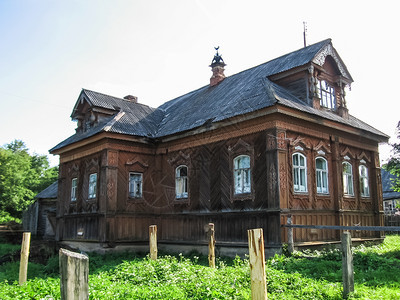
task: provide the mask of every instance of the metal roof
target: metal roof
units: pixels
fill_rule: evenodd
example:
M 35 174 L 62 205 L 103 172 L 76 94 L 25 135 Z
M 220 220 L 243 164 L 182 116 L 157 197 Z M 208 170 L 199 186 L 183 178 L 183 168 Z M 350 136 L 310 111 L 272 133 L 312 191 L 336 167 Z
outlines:
M 278 103 L 304 112 L 347 125 L 387 138 L 385 134 L 351 115 L 348 120 L 341 117 L 335 113 L 325 110 L 314 109 L 294 96 L 286 89 L 270 81 L 268 77 L 294 68 L 309 64 L 322 51 L 328 47 L 332 49 L 331 40 L 328 39 L 290 53 L 260 65 L 228 77 L 215 86 L 208 85 L 167 102 L 156 109 L 145 105 L 83 89 L 75 106 L 72 117 L 76 111 L 80 100 L 85 99 L 93 106 L 115 111 L 114 115 L 100 124 L 86 132 L 73 135 L 50 150 L 50 152 L 103 131 L 112 132 L 143 137 L 159 138 L 197 128 L 203 125 L 250 113 L 265 108 L 272 106 Z
M 56 181 L 53 183 L 45 189 L 36 195 L 35 198 L 40 199 L 55 199 L 57 198 L 58 188 L 58 181 Z

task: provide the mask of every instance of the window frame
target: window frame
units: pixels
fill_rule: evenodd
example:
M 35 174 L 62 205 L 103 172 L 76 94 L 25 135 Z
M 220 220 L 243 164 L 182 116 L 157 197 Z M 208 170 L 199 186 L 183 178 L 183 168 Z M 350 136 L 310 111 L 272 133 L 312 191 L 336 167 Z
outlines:
M 323 79 L 319 80 L 318 81 L 318 93 L 320 97 L 320 105 L 323 107 L 330 109 L 335 110 L 337 105 L 336 100 L 336 95 L 335 88 L 327 81 Z
M 188 187 L 189 181 L 188 174 L 189 170 L 187 165 L 179 165 L 175 170 L 175 197 L 177 200 L 181 200 L 188 199 L 189 195 L 189 185 Z M 186 169 L 186 175 L 182 175 L 177 173 L 182 169 Z
M 98 180 L 97 172 L 93 173 L 91 173 L 89 174 L 88 189 L 88 200 L 92 200 L 97 198 L 97 178 Z M 95 178 L 95 180 L 92 180 L 93 175 Z M 92 190 L 92 194 L 91 192 Z
M 72 202 L 76 202 L 77 200 L 78 181 L 78 179 L 79 178 L 75 177 L 71 179 L 71 190 L 70 201 Z
M 315 161 L 316 177 L 316 190 L 317 194 L 322 195 L 329 195 L 329 175 L 328 162 L 326 158 L 322 157 L 318 156 L 320 157 L 316 157 Z M 319 169 L 317 165 L 317 160 L 322 160 L 325 164 L 325 169 Z M 322 183 L 322 187 L 318 187 L 318 179 Z M 324 185 L 324 180 L 325 182 L 325 188 Z M 325 173 L 325 177 L 324 179 L 324 175 Z
M 129 198 L 134 199 L 142 199 L 143 197 L 143 173 L 139 172 L 129 172 L 128 185 L 128 194 Z M 140 180 L 138 182 L 137 180 L 133 181 L 135 183 L 139 182 L 139 189 L 140 191 L 138 195 L 136 190 L 133 191 L 133 193 L 131 189 L 132 185 L 132 180 L 133 176 L 140 176 Z
M 302 194 L 308 193 L 307 174 L 307 157 L 303 154 L 299 152 L 297 152 L 292 154 L 292 166 L 293 186 L 293 191 L 296 193 L 304 193 Z M 295 165 L 294 158 L 295 156 L 299 156 L 299 157 L 304 159 L 304 166 L 299 165 Z M 304 174 L 303 178 L 305 183 L 301 184 L 301 183 L 302 173 Z M 296 183 L 296 179 L 297 177 L 300 184 L 294 184 Z M 300 164 L 300 159 L 298 159 L 298 160 Z M 300 186 L 297 189 L 296 186 Z M 303 190 L 300 188 L 303 187 Z
M 342 162 L 342 169 L 343 189 L 343 195 L 346 196 L 350 197 L 354 197 L 354 182 L 353 167 L 351 163 L 346 161 L 344 162 Z M 345 165 L 348 165 L 350 168 L 351 173 L 345 173 Z M 351 192 L 350 190 L 351 187 Z M 350 186 L 349 184 L 350 182 Z
M 369 176 L 368 168 L 366 165 L 362 164 L 360 165 L 359 166 L 359 175 L 360 187 L 360 191 L 361 197 L 367 198 L 370 197 L 370 193 Z M 362 174 L 362 169 L 365 169 L 365 175 Z M 366 194 L 365 192 L 366 190 Z
M 234 196 L 238 196 L 251 194 L 252 190 L 251 177 L 251 159 L 250 155 L 243 154 L 236 156 L 233 160 L 233 184 L 234 184 L 233 188 L 233 192 Z M 240 159 L 244 158 L 248 158 L 248 167 L 239 166 L 240 160 Z M 238 182 L 238 174 L 240 178 L 240 191 L 237 190 Z M 245 181 L 247 181 L 247 184 L 245 184 Z

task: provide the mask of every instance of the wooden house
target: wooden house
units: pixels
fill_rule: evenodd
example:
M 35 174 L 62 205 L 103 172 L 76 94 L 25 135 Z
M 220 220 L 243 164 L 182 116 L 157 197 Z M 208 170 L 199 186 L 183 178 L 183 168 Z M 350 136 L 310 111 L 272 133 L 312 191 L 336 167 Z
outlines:
M 148 225 L 158 225 L 158 243 L 160 248 L 182 251 L 193 249 L 201 250 L 206 244 L 205 224 L 215 223 L 216 246 L 222 255 L 247 252 L 247 229 L 263 227 L 266 248 L 269 253 L 279 252 L 285 240 L 285 230 L 281 228 L 291 214 L 294 224 L 317 225 L 383 225 L 382 192 L 378 151 L 378 143 L 388 141 L 388 136 L 351 115 L 346 106 L 345 89 L 354 81 L 329 39 L 285 55 L 226 78 L 224 72 L 225 63 L 217 51 L 211 65 L 213 74 L 208 85 L 153 108 L 138 102 L 135 96 L 119 98 L 84 89 L 80 93 L 70 118 L 77 121 L 76 133 L 50 150 L 52 154 L 60 154 L 60 168 L 58 198 L 56 239 L 66 243 L 108 248 L 124 245 L 132 245 L 139 248 L 148 243 Z M 339 231 L 295 229 L 294 241 L 297 245 L 340 240 Z M 379 232 L 354 232 L 359 239 L 376 239 L 381 237 Z

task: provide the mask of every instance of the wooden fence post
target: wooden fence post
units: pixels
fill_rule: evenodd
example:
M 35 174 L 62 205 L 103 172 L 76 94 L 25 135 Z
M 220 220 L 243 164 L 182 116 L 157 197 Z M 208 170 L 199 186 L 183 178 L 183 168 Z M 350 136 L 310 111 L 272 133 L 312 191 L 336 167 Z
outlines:
M 288 227 L 288 251 L 291 255 L 294 251 L 294 246 L 293 233 L 293 229 L 292 227 Z M 287 219 L 287 225 L 292 225 L 292 217 L 290 214 Z
M 29 259 L 30 243 L 31 233 L 29 232 L 24 232 L 23 235 L 21 250 L 20 264 L 19 275 L 19 284 L 21 285 L 26 282 L 27 278 L 28 260 Z
M 215 268 L 215 235 L 214 224 L 209 222 L 208 227 L 207 235 L 208 239 L 208 248 L 209 252 L 208 257 L 209 263 L 209 267 L 214 268 Z
M 157 260 L 157 252 L 158 254 L 157 245 L 157 226 L 155 225 L 151 225 L 149 228 L 149 234 L 150 252 L 150 258 L 153 260 Z
M 263 228 L 248 230 L 249 255 L 251 283 L 251 296 L 252 300 L 267 299 L 267 289 L 265 271 L 265 254 L 264 249 Z
M 88 276 L 89 270 L 89 260 L 88 256 L 78 253 L 72 252 L 68 250 L 60 248 L 59 253 L 60 281 L 61 299 L 67 300 L 74 299 L 85 300 L 89 298 Z
M 353 258 L 351 250 L 351 245 L 352 245 L 350 232 L 343 232 L 341 239 L 342 247 L 342 268 L 343 276 L 342 274 L 343 282 L 343 299 L 347 299 L 350 293 L 354 291 L 354 277 Z

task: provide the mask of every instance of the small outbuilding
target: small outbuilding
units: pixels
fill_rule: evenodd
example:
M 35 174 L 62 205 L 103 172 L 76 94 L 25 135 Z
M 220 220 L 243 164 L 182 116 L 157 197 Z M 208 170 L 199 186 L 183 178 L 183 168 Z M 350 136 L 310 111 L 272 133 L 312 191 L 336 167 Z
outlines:
M 31 234 L 44 239 L 54 239 L 55 235 L 56 221 L 56 208 L 58 188 L 58 182 L 56 181 L 45 189 L 35 196 L 35 202 L 31 204 L 27 210 L 23 214 L 23 229 L 31 232 Z

